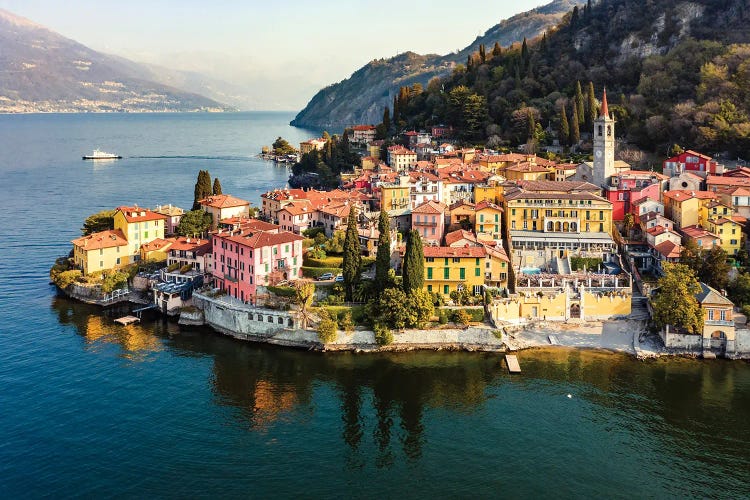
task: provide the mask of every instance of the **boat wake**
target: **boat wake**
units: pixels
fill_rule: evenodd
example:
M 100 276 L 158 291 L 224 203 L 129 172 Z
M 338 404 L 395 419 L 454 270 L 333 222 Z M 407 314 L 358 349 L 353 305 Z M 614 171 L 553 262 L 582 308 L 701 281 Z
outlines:
M 250 156 L 218 156 L 196 155 L 164 155 L 162 156 L 134 156 L 128 157 L 134 159 L 177 159 L 200 160 L 229 161 L 248 161 L 258 159 Z

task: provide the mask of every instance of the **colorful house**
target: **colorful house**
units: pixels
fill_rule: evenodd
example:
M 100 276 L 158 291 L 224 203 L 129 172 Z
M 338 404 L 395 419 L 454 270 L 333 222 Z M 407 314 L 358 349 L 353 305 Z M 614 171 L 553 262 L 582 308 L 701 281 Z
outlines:
M 476 216 L 474 229 L 478 236 L 481 233 L 488 234 L 493 240 L 502 240 L 501 230 L 502 224 L 502 216 L 503 212 L 502 208 L 488 201 L 481 201 L 475 207 L 475 212 Z
M 159 262 L 166 261 L 169 248 L 170 248 L 174 240 L 170 238 L 164 239 L 157 238 L 147 243 L 141 245 L 140 250 L 140 261 L 152 261 Z
M 454 291 L 460 291 L 465 288 L 475 295 L 482 293 L 485 276 L 485 263 L 488 251 L 483 247 L 466 247 L 462 248 L 444 247 L 434 247 L 428 246 L 423 248 L 425 260 L 425 290 L 448 295 Z
M 302 243 L 303 237 L 290 232 L 240 231 L 226 232 L 220 231 L 212 234 L 213 264 L 212 272 L 215 286 L 225 291 L 231 296 L 245 302 L 255 303 L 259 286 L 272 285 L 282 280 L 301 278 L 302 257 Z
M 739 251 L 740 247 L 742 232 L 741 226 L 730 217 L 722 217 L 710 218 L 706 224 L 706 229 L 719 237 L 721 247 L 728 255 L 733 256 Z
M 166 217 L 165 226 L 165 235 L 169 236 L 170 235 L 176 234 L 179 223 L 184 212 L 184 210 L 171 204 L 166 205 L 158 205 L 153 211 Z
M 221 195 L 213 195 L 199 201 L 201 208 L 212 216 L 212 229 L 216 229 L 220 221 L 227 218 L 236 217 L 249 217 L 250 202 L 226 194 Z
M 168 250 L 167 261 L 168 266 L 176 263 L 181 268 L 189 265 L 194 271 L 210 274 L 212 269 L 211 263 L 212 253 L 211 240 L 205 239 L 186 237 L 177 237 Z
M 701 205 L 717 198 L 716 193 L 705 191 L 686 191 L 679 190 L 675 191 L 667 191 L 663 193 L 662 197 L 664 204 L 665 216 L 674 221 L 676 227 L 679 228 L 700 224 L 700 211 Z
M 95 233 L 72 240 L 73 248 L 73 259 L 76 266 L 81 269 L 83 274 L 87 275 L 95 272 L 116 269 L 130 263 L 130 256 L 128 252 L 129 245 L 122 231 L 115 229 Z
M 165 235 L 165 225 L 167 217 L 147 209 L 142 208 L 135 206 L 131 207 L 125 206 L 117 207 L 114 217 L 114 229 L 121 231 L 128 243 L 128 262 L 123 262 L 124 265 L 133 262 L 140 261 L 140 246 L 156 239 L 164 239 Z
M 460 201 L 453 204 L 449 207 L 449 211 L 450 229 L 457 229 L 465 227 L 472 228 L 475 226 L 476 220 L 475 204 L 465 201 Z
M 442 240 L 445 230 L 445 215 L 447 208 L 444 203 L 433 201 L 427 201 L 412 210 L 412 230 L 416 230 L 420 235 L 425 243 L 431 245 L 438 246 Z
M 613 219 L 618 222 L 624 220 L 625 214 L 631 212 L 631 205 L 641 199 L 648 198 L 660 202 L 660 195 L 666 186 L 669 177 L 653 172 L 626 170 L 612 175 L 609 180 L 609 184 L 605 189 L 605 196 L 613 205 Z
M 722 175 L 725 171 L 724 166 L 719 164 L 709 156 L 690 150 L 688 150 L 678 155 L 664 160 L 663 165 L 663 172 L 669 177 L 677 176 L 684 172 L 691 172 L 705 179 L 707 175 Z
M 682 228 L 681 231 L 684 237 L 683 239 L 686 244 L 690 240 L 699 248 L 705 250 L 710 250 L 715 246 L 720 245 L 721 241 L 718 236 L 699 226 L 687 226 L 689 227 Z

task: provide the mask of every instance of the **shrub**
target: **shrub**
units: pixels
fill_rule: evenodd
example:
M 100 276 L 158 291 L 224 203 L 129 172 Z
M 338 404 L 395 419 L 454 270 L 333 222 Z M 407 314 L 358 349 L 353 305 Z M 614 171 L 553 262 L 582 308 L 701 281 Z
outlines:
M 338 268 L 342 267 L 343 263 L 343 257 L 326 257 L 325 252 L 323 252 L 323 258 L 315 258 L 310 256 L 310 251 L 308 251 L 308 254 L 304 260 L 304 264 L 306 267 L 323 268 Z
M 320 260 L 326 258 L 326 254 L 324 250 L 320 247 L 312 247 L 307 250 L 305 257 L 305 264 L 309 260 Z
M 302 235 L 306 238 L 314 239 L 317 235 L 322 233 L 325 237 L 325 228 L 323 227 L 312 227 L 302 231 Z
M 180 273 L 183 274 L 190 271 L 193 267 L 192 264 L 187 264 L 181 267 L 180 268 Z
M 441 309 L 438 314 L 438 320 L 439 324 L 443 325 L 447 324 L 448 320 L 448 317 L 445 311 Z
M 53 281 L 59 288 L 64 290 L 74 283 L 78 278 L 82 276 L 82 272 L 79 270 L 67 270 L 69 271 L 58 272 Z
M 179 268 L 180 266 L 179 262 L 174 262 L 167 267 L 167 271 L 169 272 L 173 272 Z
M 748 321 L 749 324 L 750 322 L 750 305 L 746 305 L 741 308 L 743 315 L 745 315 Z
M 267 286 L 266 289 L 270 292 L 278 296 L 283 297 L 294 297 L 296 293 L 296 289 L 294 287 L 282 286 L 276 287 L 278 286 Z
M 571 257 L 571 267 L 573 271 L 583 270 L 584 266 L 587 271 L 596 270 L 602 264 L 602 259 L 598 258 L 590 257 Z
M 104 277 L 102 284 L 102 293 L 109 293 L 116 289 L 121 289 L 127 287 L 128 279 L 128 275 L 124 273 L 120 272 L 112 272 Z
M 388 326 L 383 323 L 377 322 L 374 327 L 374 334 L 376 342 L 380 346 L 388 345 L 392 343 L 394 339 L 393 333 Z
M 471 317 L 467 311 L 463 309 L 455 310 L 452 318 L 455 323 L 464 325 L 468 325 L 471 320 Z
M 351 312 L 348 311 L 343 314 L 343 317 L 339 321 L 340 327 L 348 334 L 353 333 L 354 329 L 354 324 Z
M 321 320 L 318 326 L 317 332 L 319 340 L 324 344 L 332 342 L 336 339 L 338 326 L 336 322 L 326 310 L 321 313 Z

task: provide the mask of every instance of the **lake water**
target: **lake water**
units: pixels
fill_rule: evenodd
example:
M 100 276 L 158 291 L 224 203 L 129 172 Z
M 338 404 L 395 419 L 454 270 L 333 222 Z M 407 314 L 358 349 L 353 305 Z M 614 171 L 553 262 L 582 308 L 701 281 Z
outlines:
M 502 371 L 497 354 L 428 352 L 385 355 L 319 354 L 240 343 L 203 329 L 186 329 L 158 320 L 121 328 L 111 321 L 117 314 L 57 297 L 48 283 L 48 269 L 54 258 L 68 252 L 84 218 L 91 213 L 122 204 L 152 205 L 170 203 L 189 208 L 198 169 L 219 177 L 225 192 L 258 202 L 260 192 L 285 184 L 286 169 L 251 158 L 280 135 L 295 143 L 316 134 L 287 126 L 291 113 L 242 113 L 215 115 L 46 115 L 0 116 L 0 176 L 2 180 L 0 244 L 0 498 L 52 496 L 187 497 L 601 497 L 750 497 L 750 366 L 745 362 L 666 360 L 641 363 L 619 354 L 564 349 L 520 352 L 523 374 L 512 377 Z M 96 147 L 126 156 L 122 161 L 104 163 L 84 162 L 79 157 Z

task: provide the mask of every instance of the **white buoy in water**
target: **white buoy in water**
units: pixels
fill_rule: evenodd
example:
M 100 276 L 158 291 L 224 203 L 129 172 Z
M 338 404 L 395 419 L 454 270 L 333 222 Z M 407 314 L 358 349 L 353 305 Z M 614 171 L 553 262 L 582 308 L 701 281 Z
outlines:
M 567 396 L 568 398 L 572 398 L 572 394 L 568 393 L 570 394 L 567 394 Z

